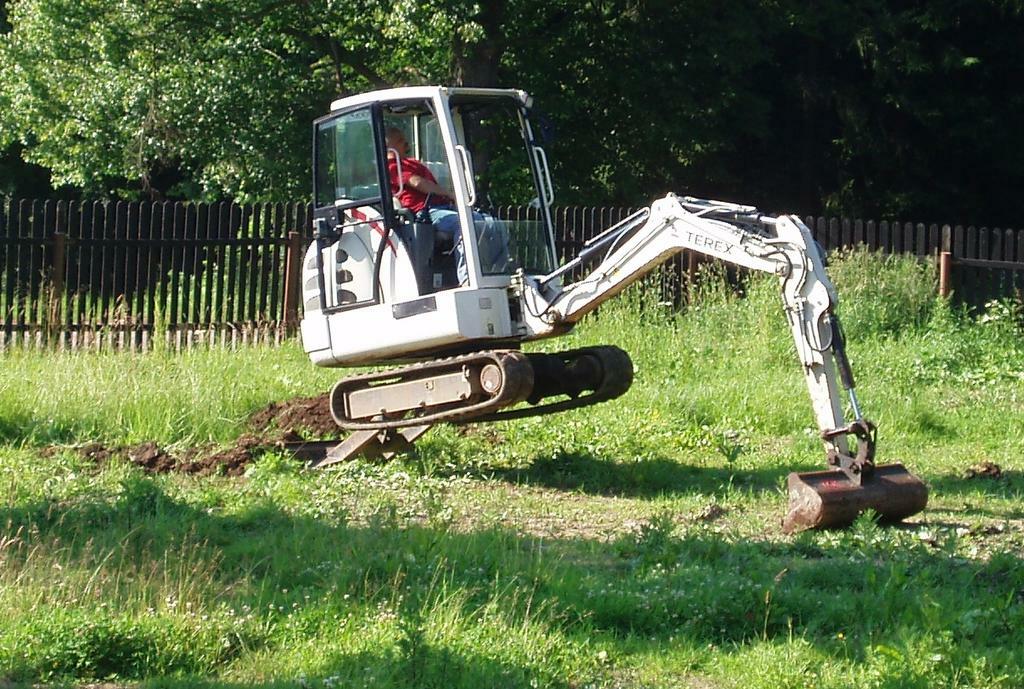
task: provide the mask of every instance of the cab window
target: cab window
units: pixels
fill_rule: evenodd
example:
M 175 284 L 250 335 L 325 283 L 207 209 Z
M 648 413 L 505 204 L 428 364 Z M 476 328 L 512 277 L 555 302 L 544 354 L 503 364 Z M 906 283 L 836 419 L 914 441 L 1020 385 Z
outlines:
M 339 199 L 355 200 L 381 196 L 372 120 L 368 109 L 361 109 L 319 124 L 316 133 L 316 207 L 332 205 Z

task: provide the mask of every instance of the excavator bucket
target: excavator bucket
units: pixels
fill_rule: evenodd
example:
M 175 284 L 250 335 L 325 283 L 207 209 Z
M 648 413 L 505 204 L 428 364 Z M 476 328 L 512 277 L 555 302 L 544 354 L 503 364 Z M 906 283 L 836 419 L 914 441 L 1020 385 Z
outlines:
M 808 529 L 821 529 L 847 526 L 866 510 L 873 510 L 885 522 L 896 522 L 919 512 L 925 508 L 928 496 L 927 486 L 899 463 L 873 467 L 869 475 L 858 482 L 839 469 L 825 471 L 788 474 L 789 510 L 783 522 L 783 531 L 793 533 Z

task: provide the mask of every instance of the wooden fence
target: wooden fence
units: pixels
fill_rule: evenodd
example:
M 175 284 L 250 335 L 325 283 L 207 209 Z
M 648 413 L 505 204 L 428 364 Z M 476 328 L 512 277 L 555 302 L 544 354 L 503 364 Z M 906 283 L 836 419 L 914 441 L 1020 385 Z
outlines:
M 153 332 L 159 332 L 175 347 L 204 343 L 234 343 L 281 338 L 296 326 L 299 316 L 299 268 L 303 251 L 310 241 L 311 207 L 304 203 L 277 204 L 109 202 L 13 200 L 0 203 L 0 348 L 16 343 L 77 348 L 123 347 L 129 349 L 154 345 Z M 932 257 L 948 252 L 944 276 L 957 295 L 977 303 L 998 295 L 1020 294 L 1024 284 L 1024 231 L 839 219 L 805 218 L 818 240 L 827 250 L 858 245 L 886 252 Z M 557 243 L 562 260 L 572 257 L 587 240 L 633 212 L 628 208 L 565 207 L 554 209 Z M 668 298 L 677 298 L 697 267 L 697 257 L 682 255 L 660 274 Z M 503 208 L 500 214 L 510 218 L 528 217 L 537 211 L 524 208 Z
M 100 346 L 105 342 L 127 348 L 147 346 L 154 329 L 166 333 L 179 344 L 197 341 L 233 341 L 279 337 L 288 312 L 285 303 L 296 303 L 295 286 L 285 281 L 288 254 L 300 255 L 303 230 L 311 223 L 307 204 L 215 204 L 33 201 L 7 201 L 0 213 L 0 345 L 13 342 L 38 343 L 56 338 L 63 346 Z
M 1024 292 L 1024 230 L 1006 229 L 956 225 L 865 221 L 834 218 L 829 219 L 808 217 L 803 220 L 812 230 L 817 241 L 828 251 L 857 246 L 864 246 L 887 253 L 904 253 L 937 260 L 942 273 L 939 288 L 943 295 L 956 294 L 959 299 L 971 305 L 979 306 L 991 299 L 999 297 L 1021 297 Z

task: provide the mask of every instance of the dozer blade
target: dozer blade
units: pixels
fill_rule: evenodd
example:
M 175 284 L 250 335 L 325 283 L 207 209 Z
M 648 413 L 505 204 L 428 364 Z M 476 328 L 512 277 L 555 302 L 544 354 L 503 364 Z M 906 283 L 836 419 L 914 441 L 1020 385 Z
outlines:
M 928 496 L 927 486 L 899 463 L 873 467 L 870 477 L 865 477 L 859 485 L 839 470 L 799 473 L 790 473 L 788 477 L 789 511 L 783 522 L 783 532 L 792 533 L 808 529 L 821 529 L 846 526 L 852 523 L 858 515 L 869 509 L 874 510 L 885 522 L 896 522 L 919 512 L 925 508 Z

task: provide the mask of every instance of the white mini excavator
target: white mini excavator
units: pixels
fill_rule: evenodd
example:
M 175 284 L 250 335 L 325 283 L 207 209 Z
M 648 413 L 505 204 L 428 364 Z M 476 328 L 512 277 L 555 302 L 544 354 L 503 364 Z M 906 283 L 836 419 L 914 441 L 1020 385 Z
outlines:
M 564 334 L 589 313 L 683 249 L 779 277 L 783 303 L 827 456 L 828 470 L 789 475 L 790 509 L 782 524 L 786 531 L 846 525 L 867 508 L 893 522 L 921 511 L 927 502 L 927 487 L 900 464 L 875 465 L 875 427 L 861 413 L 835 307 L 837 296 L 825 272 L 822 254 L 807 227 L 795 216 L 766 216 L 753 207 L 669 194 L 590 239 L 574 259 L 557 267 L 551 212 L 554 194 L 547 158 L 530 120 L 532 100 L 521 90 L 433 87 L 391 88 L 334 101 L 330 114 L 314 122 L 314 238 L 303 260 L 301 334 L 305 350 L 316 365 L 332 367 L 396 364 L 389 368 L 340 380 L 330 393 L 331 412 L 348 437 L 320 462 L 322 466 L 360 454 L 390 454 L 406 448 L 434 425 L 514 419 L 583 407 L 618 397 L 629 389 L 634 371 L 627 353 L 614 346 L 595 346 L 553 354 L 522 352 L 521 343 Z M 398 200 L 415 180 L 400 169 L 409 157 L 423 165 L 446 196 L 428 194 L 417 209 L 403 208 Z M 402 133 L 410 151 L 397 151 L 388 144 L 395 129 Z M 437 232 L 438 210 L 457 231 Z

